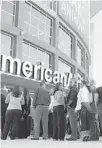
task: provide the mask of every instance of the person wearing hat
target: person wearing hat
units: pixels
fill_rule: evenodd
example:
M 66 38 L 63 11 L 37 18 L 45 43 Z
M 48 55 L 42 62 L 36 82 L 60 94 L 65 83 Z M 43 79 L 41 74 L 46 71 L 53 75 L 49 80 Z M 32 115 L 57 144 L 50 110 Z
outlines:
M 34 124 L 35 130 L 35 134 L 34 138 L 30 138 L 33 140 L 39 140 L 40 126 L 40 121 L 42 121 L 43 133 L 43 139 L 47 139 L 48 133 L 48 112 L 49 114 L 48 109 L 50 102 L 50 97 L 49 93 L 46 89 L 46 86 L 45 81 L 43 81 L 40 83 L 40 87 L 35 91 L 33 101 L 33 107 L 35 110 L 35 124 L 34 122 L 35 126 Z

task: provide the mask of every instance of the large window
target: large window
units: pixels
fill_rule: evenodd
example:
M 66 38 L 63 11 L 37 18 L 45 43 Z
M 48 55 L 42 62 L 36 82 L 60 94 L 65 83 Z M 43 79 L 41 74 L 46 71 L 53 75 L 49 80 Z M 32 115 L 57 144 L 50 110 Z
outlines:
M 8 56 L 12 56 L 13 54 L 13 37 L 7 34 L 0 33 L 2 34 L 0 34 L 1 42 L 1 53 L 0 54 Z
M 43 41 L 47 43 L 48 44 L 52 44 L 52 20 L 48 15 L 43 12 L 38 8 L 36 7 L 32 4 L 26 1 L 25 4 L 25 9 L 24 16 L 23 21 L 24 19 L 24 24 L 22 29 L 25 30 L 33 36 L 38 38 L 38 39 Z
M 89 76 L 89 59 L 87 53 L 86 55 L 86 71 Z
M 1 7 L 1 19 L 2 21 L 7 23 L 11 25 L 15 25 L 15 20 L 16 6 L 16 1 L 11 0 L 13 1 L 7 0 L 2 0 Z
M 65 73 L 66 74 L 70 72 L 72 72 L 72 67 L 65 62 L 59 59 L 58 62 L 58 71 L 61 73 Z
M 78 64 L 84 68 L 85 68 L 85 59 L 84 50 L 78 43 L 77 47 L 77 51 L 76 58 Z
M 64 28 L 60 26 L 59 29 L 59 41 L 58 46 L 59 50 L 60 50 L 65 54 L 70 57 L 72 57 L 72 38 L 71 34 L 67 32 Z
M 58 10 L 57 9 L 57 1 L 53 0 L 47 0 L 39 1 L 40 0 L 36 1 L 36 3 L 41 4 L 45 7 L 47 7 L 54 11 Z
M 48 53 L 36 47 L 24 42 L 23 45 L 22 62 L 23 61 L 28 61 L 32 63 L 33 64 L 37 64 L 37 62 L 43 62 L 44 63 L 44 67 L 47 68 L 53 69 L 52 68 L 52 58 L 51 54 Z

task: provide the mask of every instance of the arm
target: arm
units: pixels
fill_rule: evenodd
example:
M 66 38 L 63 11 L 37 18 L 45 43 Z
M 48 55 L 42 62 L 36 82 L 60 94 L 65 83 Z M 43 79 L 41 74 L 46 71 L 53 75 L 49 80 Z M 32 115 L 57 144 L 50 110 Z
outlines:
M 81 108 L 81 90 L 80 90 L 77 97 L 78 97 L 77 104 L 75 110 L 76 112 L 80 110 Z
M 37 89 L 34 94 L 33 103 L 33 108 L 36 108 L 36 105 L 38 94 L 39 89 Z
M 10 100 L 10 97 L 11 93 L 9 93 L 6 98 L 5 103 L 8 104 L 9 104 Z

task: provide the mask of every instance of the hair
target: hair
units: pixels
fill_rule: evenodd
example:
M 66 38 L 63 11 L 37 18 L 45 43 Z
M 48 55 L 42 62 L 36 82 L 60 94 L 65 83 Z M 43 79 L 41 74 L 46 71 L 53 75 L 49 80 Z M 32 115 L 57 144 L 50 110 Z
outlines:
M 20 96 L 20 91 L 19 86 L 14 86 L 12 92 L 13 96 L 18 97 Z
M 73 78 L 70 79 L 75 82 L 76 85 L 77 83 L 77 79 L 73 77 Z
M 55 92 L 60 90 L 59 87 L 62 83 L 60 83 L 60 82 L 56 84 L 54 89 L 54 93 L 52 94 L 55 94 Z
M 90 93 L 91 91 L 90 86 L 87 85 L 87 81 L 83 80 L 82 79 L 83 86 L 84 84 L 87 88 Z
M 44 79 L 41 83 L 40 81 L 40 86 L 43 86 L 45 83 Z
M 25 88 L 24 88 L 23 92 L 24 90 L 24 95 L 27 95 L 28 94 L 28 90 L 29 89 Z

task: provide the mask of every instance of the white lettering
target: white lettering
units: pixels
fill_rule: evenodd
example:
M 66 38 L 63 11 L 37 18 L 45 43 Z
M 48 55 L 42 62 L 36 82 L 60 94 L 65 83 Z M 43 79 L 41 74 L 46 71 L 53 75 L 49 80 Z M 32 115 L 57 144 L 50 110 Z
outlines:
M 11 73 L 17 73 L 15 74 L 20 75 L 21 67 L 21 63 L 19 59 L 17 58 L 13 59 L 11 56 L 5 57 L 7 56 L 2 55 L 2 71 L 4 72 L 9 71 Z M 15 66 L 13 65 L 15 64 L 18 66 Z M 16 67 L 16 69 L 14 68 Z
M 50 83 L 52 82 L 52 70 L 48 68 L 45 70 L 45 80 Z
M 55 71 L 53 75 L 54 76 L 53 79 L 53 83 L 56 84 L 59 82 L 60 82 L 60 73 L 57 71 Z
M 24 75 L 28 78 L 32 76 L 32 73 L 33 67 L 31 63 L 27 61 L 28 62 L 24 62 L 22 66 L 22 71 Z

